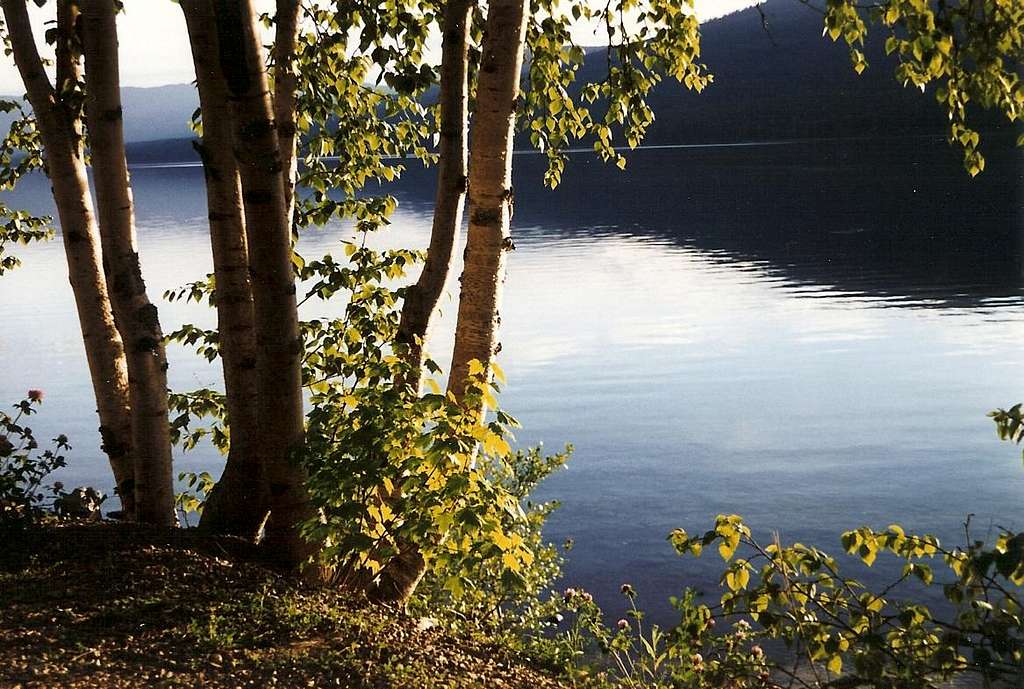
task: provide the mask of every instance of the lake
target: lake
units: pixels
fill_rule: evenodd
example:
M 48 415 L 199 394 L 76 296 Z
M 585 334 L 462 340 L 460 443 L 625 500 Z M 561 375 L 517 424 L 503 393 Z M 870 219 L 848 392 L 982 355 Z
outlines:
M 838 550 L 838 533 L 865 524 L 882 528 L 895 521 L 957 543 L 966 514 L 973 513 L 974 535 L 985 536 L 996 525 L 1024 529 L 1024 474 L 1019 449 L 998 441 L 987 410 L 1024 400 L 1024 252 L 1021 156 L 1002 141 L 990 153 L 986 172 L 972 181 L 940 139 L 923 138 L 650 149 L 631 152 L 625 173 L 602 164 L 589 154 L 573 154 L 562 186 L 554 192 L 541 188 L 542 158 L 517 156 L 515 239 L 502 318 L 502 365 L 510 378 L 501 403 L 523 423 L 518 443 L 577 448 L 568 469 L 544 483 L 538 497 L 562 501 L 546 532 L 553 542 L 574 538 L 563 585 L 588 587 L 613 613 L 620 607 L 619 584 L 629 581 L 660 620 L 670 619 L 664 599 L 688 585 L 714 591 L 718 556 L 680 560 L 664 540 L 671 528 L 704 531 L 720 512 L 743 514 L 756 531 Z M 110 473 L 98 448 L 97 422 L 60 242 L 20 250 L 25 266 L 0 280 L 0 401 L 15 402 L 29 387 L 46 390 L 46 403 L 32 424 L 41 438 L 66 432 L 75 447 L 62 481 L 111 489 Z M 142 264 L 152 297 L 212 271 L 200 168 L 156 166 L 133 170 Z M 414 165 L 395 191 L 401 203 L 383 243 L 423 247 L 429 232 L 433 174 Z M 218 384 L 219 369 L 176 347 L 169 352 L 171 385 L 178 390 Z M 162 303 L 164 331 L 186 321 L 212 326 L 215 317 L 203 306 Z M 30 179 L 4 202 L 50 208 L 46 180 Z M 305 237 L 300 250 L 308 257 L 336 247 L 348 231 L 340 225 Z M 207 447 L 176 457 L 176 471 L 219 470 L 221 459 Z M 450 298 L 430 349 L 442 363 L 450 349 L 454 303 Z M 309 303 L 304 315 L 339 311 Z

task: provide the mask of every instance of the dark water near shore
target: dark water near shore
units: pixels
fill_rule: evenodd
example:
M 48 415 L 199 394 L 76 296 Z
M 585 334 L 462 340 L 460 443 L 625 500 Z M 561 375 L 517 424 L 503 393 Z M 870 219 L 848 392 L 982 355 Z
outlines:
M 1019 450 L 998 441 L 985 411 L 1024 399 L 1024 254 L 1021 157 L 1007 148 L 990 154 L 986 173 L 971 181 L 943 141 L 923 140 L 794 143 L 730 148 L 657 149 L 633 152 L 623 174 L 584 154 L 572 156 L 563 186 L 553 193 L 540 188 L 543 161 L 537 155 L 517 157 L 515 236 L 502 323 L 502 364 L 510 376 L 502 405 L 521 419 L 520 444 L 576 445 L 570 467 L 544 484 L 540 496 L 563 501 L 547 532 L 556 543 L 572 536 L 565 585 L 584 586 L 615 610 L 619 583 L 630 581 L 664 620 L 664 599 L 689 584 L 713 591 L 718 562 L 677 559 L 663 539 L 673 527 L 704 530 L 720 512 L 740 512 L 757 531 L 836 549 L 839 531 L 865 524 L 883 527 L 894 520 L 956 542 L 968 512 L 980 537 L 995 524 L 1024 529 L 1024 477 Z M 0 280 L 0 400 L 13 401 L 31 386 L 47 390 L 46 405 L 33 424 L 42 438 L 67 432 L 75 447 L 64 483 L 111 486 L 99 449 L 94 408 L 59 242 L 20 251 L 26 266 Z M 201 276 L 211 269 L 199 168 L 141 168 L 133 171 L 142 260 L 152 296 Z M 383 243 L 423 246 L 430 228 L 431 173 L 412 169 L 395 191 L 402 203 Z M 173 388 L 218 384 L 218 370 L 177 348 L 170 353 Z M 161 306 L 165 330 L 185 321 L 213 325 L 212 312 L 176 303 Z M 176 457 L 178 470 L 219 470 L 221 459 L 207 449 Z M 333 248 L 348 232 L 339 226 L 303 239 L 306 256 Z M 11 201 L 47 209 L 46 182 L 30 179 Z M 452 342 L 443 324 L 430 347 L 442 361 Z M 450 324 L 455 303 L 447 301 L 444 322 Z

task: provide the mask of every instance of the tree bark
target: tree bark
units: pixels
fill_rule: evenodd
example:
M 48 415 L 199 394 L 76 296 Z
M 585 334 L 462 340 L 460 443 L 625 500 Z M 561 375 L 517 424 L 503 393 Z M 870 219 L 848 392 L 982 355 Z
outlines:
M 295 200 L 294 196 L 297 173 L 297 149 L 296 100 L 298 81 L 295 71 L 295 53 L 299 32 L 300 0 L 276 0 L 275 39 L 273 48 L 274 80 L 273 100 L 275 121 L 278 135 L 281 164 L 284 175 L 284 190 L 287 216 L 290 225 L 294 219 Z
M 397 382 L 418 394 L 422 383 L 422 370 L 425 358 L 424 347 L 436 309 L 448 278 L 461 225 L 466 188 L 468 109 L 468 51 L 473 0 L 449 0 L 445 7 L 439 95 L 440 119 L 439 161 L 432 229 L 426 262 L 416 283 L 408 288 L 405 295 L 397 341 L 407 346 L 406 361 L 410 368 L 408 377 Z M 424 571 L 424 561 L 414 544 L 400 539 L 396 557 L 384 567 L 376 583 L 368 591 L 371 598 L 385 602 L 405 603 L 412 594 Z
M 102 265 L 99 234 L 94 215 L 82 150 L 80 120 L 77 112 L 62 101 L 49 82 L 33 39 L 25 0 L 1 0 L 0 4 L 8 28 L 14 59 L 22 79 L 42 137 L 47 170 L 58 215 L 69 271 L 69 279 L 76 305 L 92 385 L 97 404 L 103 448 L 109 459 L 125 514 L 130 517 L 134 514 L 134 473 L 131 448 L 131 413 L 127 367 L 122 340 L 116 328 Z M 78 80 L 78 55 L 69 44 L 76 18 L 73 4 L 61 1 L 58 11 L 58 74 L 61 80 Z
M 86 112 L 104 265 L 116 323 L 125 343 L 132 417 L 132 442 L 135 476 L 136 520 L 147 523 L 170 524 L 175 522 L 171 450 L 167 406 L 167 363 L 157 309 L 147 296 L 138 257 L 132 196 L 125 154 L 119 80 L 119 62 L 114 0 L 80 0 L 83 50 L 85 56 Z
M 313 549 L 299 534 L 298 523 L 313 514 L 305 484 L 306 470 L 290 456 L 303 442 L 304 424 L 301 378 L 302 343 L 299 331 L 292 259 L 291 237 L 280 151 L 263 57 L 251 0 L 216 0 L 215 7 L 221 67 L 230 97 L 235 158 L 241 181 L 248 239 L 257 339 L 258 440 L 256 449 L 268 481 L 271 512 L 264 538 L 269 554 L 285 567 L 300 566 Z
M 185 17 L 194 64 L 202 114 L 202 142 L 196 144 L 203 162 L 214 269 L 220 352 L 225 385 L 227 414 L 230 431 L 230 450 L 224 470 L 214 489 L 207 499 L 199 527 L 207 531 L 254 539 L 267 514 L 268 500 L 263 469 L 255 452 L 258 429 L 257 416 L 256 345 L 253 303 L 241 187 L 232 144 L 231 113 L 226 85 L 220 67 L 215 18 L 211 0 L 181 0 L 181 6 Z
M 408 347 L 406 358 L 411 370 L 405 383 L 417 393 L 422 385 L 422 369 L 425 358 L 424 346 L 454 258 L 454 251 L 460 231 L 467 183 L 468 77 L 468 50 L 473 2 L 469 0 L 449 0 L 445 7 L 439 95 L 440 117 L 439 159 L 432 229 L 426 261 L 417 282 L 406 290 L 397 340 Z
M 490 374 L 490 366 L 501 347 L 497 339 L 505 267 L 505 254 L 513 248 L 510 229 L 513 202 L 512 183 L 512 159 L 516 104 L 523 58 L 526 22 L 525 0 L 496 0 L 491 2 L 487 17 L 478 82 L 470 158 L 469 199 L 469 222 L 452 364 L 447 387 L 459 399 L 463 398 L 468 380 L 470 362 L 477 359 Z M 482 416 L 486 410 L 482 402 L 476 412 Z
M 203 117 L 203 140 L 198 145 L 206 178 L 206 192 L 216 289 L 217 327 L 220 337 L 220 358 L 223 370 L 230 440 L 230 448 L 224 469 L 204 506 L 200 529 L 255 539 L 268 510 L 266 484 L 255 450 L 258 425 L 256 417 L 256 335 L 241 182 L 231 143 L 231 113 L 226 86 L 221 72 L 215 17 L 211 0 L 182 0 L 181 5 L 196 70 L 196 78 Z

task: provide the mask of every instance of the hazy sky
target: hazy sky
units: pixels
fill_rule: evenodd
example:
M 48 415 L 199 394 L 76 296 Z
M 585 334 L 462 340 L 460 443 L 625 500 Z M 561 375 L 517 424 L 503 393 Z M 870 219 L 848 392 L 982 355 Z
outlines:
M 128 86 L 152 86 L 166 84 L 191 82 L 194 78 L 184 22 L 178 5 L 167 0 L 125 0 L 125 13 L 119 17 L 120 60 L 122 84 Z M 752 4 L 754 0 L 696 0 L 697 10 L 702 19 L 713 18 Z M 0 54 L 0 94 L 23 94 L 23 86 L 10 58 Z M 45 22 L 52 17 L 53 2 L 41 9 L 29 2 L 38 42 L 43 50 L 42 36 Z M 273 0 L 256 0 L 256 8 L 269 11 L 273 5 Z M 587 41 L 585 37 L 580 37 L 581 42 L 599 42 L 601 40 Z

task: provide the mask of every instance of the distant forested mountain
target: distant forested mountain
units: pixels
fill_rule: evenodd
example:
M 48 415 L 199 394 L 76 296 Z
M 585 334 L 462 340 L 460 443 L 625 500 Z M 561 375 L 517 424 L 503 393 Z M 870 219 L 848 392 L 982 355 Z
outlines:
M 197 91 L 192 84 L 176 84 L 150 88 L 129 87 L 122 89 L 125 133 L 128 142 L 139 142 L 172 139 L 189 138 L 193 136 L 189 124 L 193 113 L 199 104 Z
M 174 84 L 157 87 L 122 87 L 122 103 L 126 141 L 130 143 L 162 140 L 190 138 L 192 134 L 189 124 L 192 114 L 198 106 L 198 96 L 193 84 Z M 12 119 L 11 114 L 0 114 L 0 126 L 5 132 Z M 21 96 L 5 95 L 4 98 L 14 99 Z
M 947 120 L 932 93 L 904 87 L 893 79 L 895 60 L 884 55 L 885 30 L 875 26 L 865 52 L 871 66 L 859 76 L 852 70 L 845 46 L 822 36 L 822 14 L 797 0 L 770 0 L 763 6 L 767 27 L 754 7 L 710 22 L 703 27 L 703 60 L 714 75 L 714 83 L 701 94 L 692 93 L 673 80 L 666 80 L 650 95 L 656 118 L 645 143 L 655 145 L 897 135 L 944 134 Z M 137 163 L 195 160 L 188 122 L 198 103 L 194 87 L 188 83 L 150 88 L 127 87 L 123 91 L 124 119 L 130 159 Z M 607 62 L 604 48 L 589 49 L 580 82 L 601 80 Z M 986 114 L 976 118 L 984 129 L 1008 128 L 1001 120 Z

